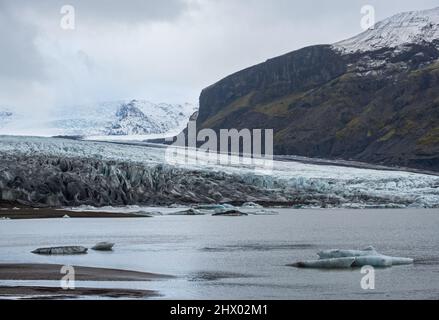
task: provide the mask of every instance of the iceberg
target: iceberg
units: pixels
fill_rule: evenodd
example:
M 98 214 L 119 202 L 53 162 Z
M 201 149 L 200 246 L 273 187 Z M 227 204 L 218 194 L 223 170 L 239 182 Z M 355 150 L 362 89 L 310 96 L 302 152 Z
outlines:
M 355 257 L 354 264 L 353 262 L 352 267 L 357 267 L 370 266 L 380 268 L 392 267 L 392 261 L 393 260 L 388 257 L 377 255 L 373 255 L 375 256 L 359 256 Z
M 67 255 L 82 254 L 86 254 L 88 250 L 87 248 L 80 246 L 64 246 L 60 247 L 57 247 L 39 248 L 31 252 L 35 254 L 46 255 Z
M 409 265 L 414 263 L 414 259 L 409 258 L 397 257 L 392 257 L 383 255 L 379 255 L 382 257 L 386 259 L 390 260 L 393 266 L 400 265 Z
M 318 252 L 317 255 L 318 255 L 320 259 L 339 258 L 346 257 L 350 257 L 371 256 L 376 255 L 378 254 L 374 247 L 370 246 L 370 247 L 366 248 L 363 250 L 347 250 L 335 249 L 323 251 Z
M 351 268 L 353 263 L 354 263 L 355 259 L 354 257 L 348 257 L 346 258 L 337 258 L 327 259 L 313 260 L 297 262 L 298 263 L 293 264 L 293 266 L 300 268 L 305 268 L 328 269 L 336 269 Z
M 215 213 L 211 215 L 213 216 L 248 216 L 248 214 L 235 209 L 232 209 L 228 210 L 219 210 L 215 211 Z
M 112 251 L 115 244 L 114 243 L 106 242 L 98 242 L 94 247 L 93 245 L 92 250 L 99 251 Z
M 317 260 L 304 261 L 298 262 L 292 265 L 293 266 L 301 268 L 321 268 L 325 269 L 338 268 L 345 268 L 369 266 L 380 268 L 385 268 L 400 265 L 414 264 L 414 259 L 408 258 L 387 256 L 377 252 L 375 248 L 370 246 L 362 250 L 350 250 L 336 249 L 321 251 L 318 252 L 319 259 Z M 348 265 L 349 260 L 352 262 Z

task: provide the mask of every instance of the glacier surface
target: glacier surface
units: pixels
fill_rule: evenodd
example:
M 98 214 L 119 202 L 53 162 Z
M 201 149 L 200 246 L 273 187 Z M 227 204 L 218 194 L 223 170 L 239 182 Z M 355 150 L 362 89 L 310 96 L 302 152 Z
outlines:
M 273 170 L 265 172 L 244 164 L 224 165 L 218 162 L 208 161 L 169 164 L 166 160 L 166 148 L 149 146 L 35 137 L 0 136 L 0 187 L 2 199 L 34 204 L 61 206 L 91 205 L 95 206 L 114 205 L 160 205 L 198 203 L 238 203 L 253 202 L 271 205 L 284 205 L 302 207 L 398 208 L 407 207 L 439 208 L 439 176 L 399 171 L 377 170 L 303 163 L 291 161 L 273 161 Z

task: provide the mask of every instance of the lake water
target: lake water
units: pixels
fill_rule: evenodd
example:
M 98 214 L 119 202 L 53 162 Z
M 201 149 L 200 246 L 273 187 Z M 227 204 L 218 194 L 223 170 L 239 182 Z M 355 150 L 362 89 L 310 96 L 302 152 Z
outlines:
M 64 219 L 42 220 L 0 220 L 0 262 L 21 262 L 52 263 L 126 269 L 175 275 L 176 279 L 148 282 L 123 283 L 101 282 L 77 282 L 76 286 L 98 286 L 149 289 L 158 290 L 165 299 L 419 299 L 439 299 L 439 210 L 404 209 L 400 210 L 301 210 L 277 209 L 280 215 L 233 217 L 195 216 L 160 216 L 142 219 Z M 316 258 L 316 252 L 323 249 L 340 248 L 363 248 L 371 244 L 379 251 L 389 255 L 415 258 L 415 264 L 376 270 L 375 290 L 366 291 L 361 288 L 362 275 L 359 269 L 333 271 L 301 269 L 285 266 L 299 260 Z M 115 252 L 107 253 L 90 251 L 86 256 L 40 256 L 29 253 L 34 248 L 57 245 L 82 245 L 90 247 L 98 241 L 116 241 Z M 30 281 L 26 282 L 0 281 L 0 285 L 28 284 L 33 285 L 59 285 L 55 282 Z

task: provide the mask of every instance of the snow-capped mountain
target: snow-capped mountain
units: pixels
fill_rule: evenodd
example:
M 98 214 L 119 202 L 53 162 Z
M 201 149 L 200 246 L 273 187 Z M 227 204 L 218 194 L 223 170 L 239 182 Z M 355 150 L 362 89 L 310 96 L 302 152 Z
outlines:
M 182 104 L 153 103 L 145 100 L 123 100 L 56 108 L 48 118 L 33 120 L 31 116 L 21 115 L 20 117 L 5 109 L 0 109 L 0 134 L 18 135 L 69 136 L 76 136 L 98 138 L 123 138 L 146 138 L 140 136 L 174 134 L 184 128 L 191 115 L 197 110 L 196 106 L 188 103 Z
M 431 43 L 436 41 L 436 44 L 439 48 L 439 7 L 433 9 L 400 13 L 379 22 L 375 24 L 374 28 L 366 31 L 352 38 L 334 44 L 334 47 L 347 53 L 372 51 L 383 48 L 397 48 L 402 47 L 406 44 L 416 44 Z
M 13 114 L 8 108 L 0 108 L 0 128 L 1 128 L 6 125 L 12 120 L 14 115 Z
M 327 159 L 342 159 L 439 171 L 439 132 L 437 128 L 439 121 L 438 105 L 439 97 L 439 8 L 428 10 L 402 13 L 377 23 L 374 28 L 355 37 L 335 44 L 310 46 L 276 57 L 234 73 L 201 91 L 197 127 L 216 130 L 238 128 L 270 128 L 274 130 L 273 148 L 276 155 L 296 155 Z
M 163 133 L 168 131 L 179 124 L 176 122 L 170 125 L 169 120 L 174 120 L 174 117 L 168 117 L 167 121 L 156 121 L 159 119 L 152 119 L 143 113 L 136 105 L 137 101 L 134 100 L 126 104 L 122 104 L 116 112 L 117 121 L 116 119 L 107 130 L 107 134 L 112 135 L 144 135 L 154 133 Z

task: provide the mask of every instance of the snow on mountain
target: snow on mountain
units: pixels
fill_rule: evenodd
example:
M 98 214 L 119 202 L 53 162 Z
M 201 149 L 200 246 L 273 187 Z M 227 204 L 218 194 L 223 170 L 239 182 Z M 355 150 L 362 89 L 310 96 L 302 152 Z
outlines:
M 125 137 L 134 139 L 141 138 L 151 135 L 158 136 L 165 135 L 180 131 L 185 127 L 191 115 L 197 110 L 196 106 L 188 103 L 182 104 L 153 103 L 145 100 L 122 100 L 58 108 L 53 112 L 50 118 L 33 122 L 31 118 L 24 115 L 17 122 L 8 112 L 0 110 L 0 134 L 21 135 L 33 135 L 54 136 L 58 135 L 71 136 L 79 136 L 93 138 L 120 138 Z M 22 128 L 24 122 L 26 128 Z
M 7 124 L 13 119 L 14 115 L 10 109 L 6 108 L 0 108 L 0 128 L 4 127 Z
M 419 44 L 427 42 L 430 43 L 436 40 L 439 47 L 439 7 L 433 9 L 400 13 L 375 24 L 374 28 L 366 31 L 354 37 L 334 44 L 333 47 L 346 53 L 361 52 L 371 51 L 383 48 L 401 48 L 406 44 Z

